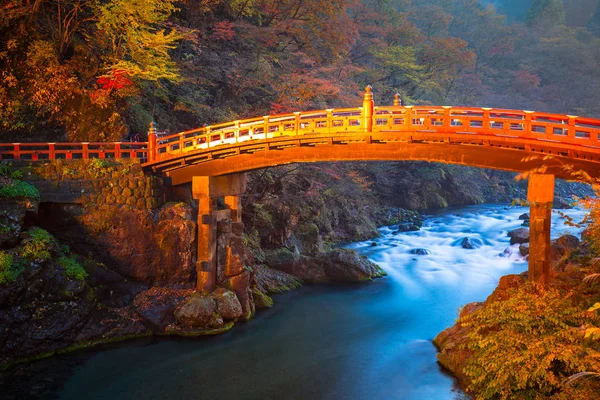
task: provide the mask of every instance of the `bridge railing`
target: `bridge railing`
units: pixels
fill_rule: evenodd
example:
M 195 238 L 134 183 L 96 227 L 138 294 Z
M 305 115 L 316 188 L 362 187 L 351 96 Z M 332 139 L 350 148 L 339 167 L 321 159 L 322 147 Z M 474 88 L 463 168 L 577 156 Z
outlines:
M 162 159 L 180 155 L 187 152 L 199 149 L 206 149 L 221 145 L 239 143 L 248 141 L 309 134 L 325 134 L 356 131 L 362 126 L 361 115 L 361 108 L 344 108 L 282 114 L 242 120 L 204 127 L 197 129 L 178 133 L 164 137 L 158 140 L 154 147 L 155 151 L 154 160 Z
M 148 143 L 144 142 L 109 142 L 95 143 L 91 142 L 87 143 L 0 143 L 0 160 L 33 160 L 31 161 L 65 159 L 67 160 L 96 158 L 131 159 L 135 158 L 146 160 L 148 152 Z
M 230 122 L 178 133 L 164 137 L 155 144 L 155 154 L 150 155 L 156 161 L 180 156 L 191 151 L 257 140 L 291 136 L 370 132 L 381 133 L 390 132 L 454 134 L 466 134 L 527 139 L 568 144 L 600 149 L 599 135 L 600 131 L 600 120 L 567 115 L 515 110 L 471 107 L 429 106 L 382 106 L 373 108 L 372 124 L 368 124 L 363 107 L 321 110 L 268 116 Z
M 374 106 L 371 93 L 368 87 L 362 107 L 320 110 L 259 117 L 223 123 L 177 133 L 157 139 L 155 133 L 150 133 L 148 143 L 123 142 L 107 143 L 25 143 L 0 144 L 0 160 L 11 159 L 28 159 L 32 160 L 53 159 L 104 158 L 138 158 L 146 160 L 150 163 L 179 157 L 191 152 L 198 151 L 268 139 L 323 135 L 374 133 L 382 135 L 389 133 L 406 133 L 407 137 L 418 133 L 421 138 L 429 133 L 444 136 L 447 141 L 454 134 L 542 141 L 590 148 L 600 152 L 600 120 L 575 116 L 528 111 L 489 108 L 442 106 Z

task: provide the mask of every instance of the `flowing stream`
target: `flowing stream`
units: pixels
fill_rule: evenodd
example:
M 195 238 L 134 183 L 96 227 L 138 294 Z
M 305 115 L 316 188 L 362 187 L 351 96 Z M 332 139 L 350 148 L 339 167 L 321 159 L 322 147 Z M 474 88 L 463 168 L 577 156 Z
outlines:
M 520 257 L 517 245 L 504 252 L 509 245 L 508 231 L 520 227 L 519 215 L 529 210 L 523 207 L 486 205 L 451 209 L 427 216 L 419 232 L 397 233 L 383 227 L 374 247 L 371 240 L 348 245 L 381 265 L 388 273 L 388 277 L 363 285 L 310 286 L 274 297 L 276 305 L 247 323 L 238 325 L 225 335 L 196 339 L 154 339 L 140 340 L 62 356 L 35 363 L 11 378 L 12 396 L 70 399 L 311 399 L 365 399 L 440 400 L 458 398 L 453 379 L 442 371 L 436 361 L 436 351 L 431 342 L 437 333 L 453 324 L 459 308 L 466 303 L 483 300 L 492 292 L 501 276 L 525 271 L 528 264 Z M 553 238 L 564 232 L 577 233 L 576 229 L 565 226 L 557 214 L 553 214 Z M 460 243 L 466 236 L 479 248 L 465 250 Z M 577 220 L 584 214 L 579 210 L 569 210 L 568 214 Z M 427 249 L 430 255 L 411 254 L 412 249 Z

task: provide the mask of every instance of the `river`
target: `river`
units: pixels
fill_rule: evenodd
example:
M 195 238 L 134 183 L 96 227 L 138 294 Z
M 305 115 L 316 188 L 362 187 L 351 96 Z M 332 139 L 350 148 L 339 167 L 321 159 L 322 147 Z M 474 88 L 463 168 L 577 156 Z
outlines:
M 150 339 L 133 341 L 44 360 L 16 370 L 3 379 L 3 393 L 10 398 L 107 399 L 302 399 L 361 400 L 365 399 L 440 400 L 460 398 L 452 378 L 444 373 L 436 362 L 436 351 L 431 342 L 437 333 L 453 324 L 459 308 L 466 303 L 483 300 L 492 292 L 501 276 L 524 271 L 528 267 L 514 246 L 510 255 L 503 252 L 509 245 L 506 231 L 520 227 L 519 215 L 529 210 L 522 207 L 486 205 L 444 210 L 426 217 L 422 228 L 419 232 L 396 233 L 388 227 L 380 229 L 381 237 L 375 240 L 347 245 L 381 265 L 388 272 L 388 277 L 363 285 L 313 286 L 274 296 L 275 307 L 259 313 L 252 321 L 238 325 L 224 335 L 197 339 Z M 557 214 L 553 214 L 553 238 L 566 231 L 574 233 L 576 229 L 565 226 Z M 459 243 L 466 236 L 481 247 L 474 249 L 463 249 Z M 416 248 L 426 249 L 431 253 L 424 255 L 410 254 Z M 579 210 L 570 210 L 568 214 L 578 219 L 584 214 Z

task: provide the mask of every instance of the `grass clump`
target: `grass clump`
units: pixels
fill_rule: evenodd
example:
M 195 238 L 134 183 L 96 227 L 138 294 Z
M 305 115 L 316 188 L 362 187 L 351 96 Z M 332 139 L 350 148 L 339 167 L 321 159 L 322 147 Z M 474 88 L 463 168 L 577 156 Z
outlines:
M 21 257 L 30 261 L 46 261 L 50 259 L 51 255 L 50 251 L 54 243 L 54 239 L 52 235 L 43 229 L 35 227 L 28 231 L 30 238 L 26 240 L 21 250 Z
M 25 266 L 22 263 L 16 262 L 12 254 L 2 251 L 0 251 L 0 284 L 6 285 L 6 284 L 14 282 L 23 271 Z
M 58 262 L 64 269 L 67 276 L 74 279 L 79 280 L 84 280 L 88 275 L 88 274 L 78 261 L 74 257 L 63 256 L 59 258 Z

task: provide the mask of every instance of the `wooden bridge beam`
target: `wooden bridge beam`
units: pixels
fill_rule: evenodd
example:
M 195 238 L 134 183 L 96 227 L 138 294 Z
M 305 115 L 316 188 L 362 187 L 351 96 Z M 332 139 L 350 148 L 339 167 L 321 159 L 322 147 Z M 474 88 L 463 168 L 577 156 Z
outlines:
M 529 262 L 528 271 L 530 279 L 537 282 L 546 283 L 550 280 L 550 255 L 551 247 L 550 243 L 551 215 L 554 196 L 554 189 L 555 179 L 554 175 L 546 174 L 534 174 L 529 177 L 528 188 L 528 200 L 530 204 L 530 239 Z
M 199 202 L 198 213 L 197 261 L 196 265 L 197 275 L 197 291 L 212 292 L 216 286 L 217 268 L 217 220 L 215 215 L 216 209 L 215 202 L 217 198 L 224 197 L 226 205 L 231 209 L 231 215 L 234 222 L 241 222 L 241 196 L 244 192 L 246 187 L 246 175 L 242 173 L 216 177 L 202 176 L 194 176 L 192 180 L 192 196 Z

